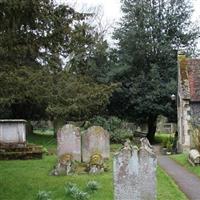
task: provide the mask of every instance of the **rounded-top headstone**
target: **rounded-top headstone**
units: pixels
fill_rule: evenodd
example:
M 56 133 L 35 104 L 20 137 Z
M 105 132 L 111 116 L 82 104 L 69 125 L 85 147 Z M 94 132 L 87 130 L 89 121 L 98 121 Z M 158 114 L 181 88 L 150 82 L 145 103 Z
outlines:
M 59 157 L 65 154 L 69 154 L 72 156 L 72 160 L 82 161 L 81 160 L 81 136 L 79 128 L 74 126 L 75 125 L 67 124 L 60 129 L 58 130 L 57 137 L 57 153 L 58 157 Z
M 92 127 L 91 127 L 83 134 L 82 139 L 82 158 L 83 162 L 89 162 L 92 155 L 96 154 L 100 154 L 103 158 L 104 159 L 109 159 L 110 153 L 110 139 L 108 131 L 99 126 L 94 126 Z

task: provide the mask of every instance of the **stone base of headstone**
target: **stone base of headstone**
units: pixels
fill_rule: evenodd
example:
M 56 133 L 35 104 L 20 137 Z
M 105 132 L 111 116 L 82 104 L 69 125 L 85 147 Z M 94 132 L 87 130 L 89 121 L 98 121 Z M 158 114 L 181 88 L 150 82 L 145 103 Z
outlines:
M 91 156 L 90 161 L 88 165 L 88 170 L 89 174 L 98 174 L 104 172 L 104 162 L 103 157 L 99 154 L 95 154 Z
M 69 154 L 65 154 L 61 156 L 59 160 L 57 165 L 56 165 L 54 169 L 51 173 L 51 175 L 57 176 L 62 175 L 68 175 L 72 173 L 73 171 L 73 165 L 72 156 Z
M 0 143 L 0 160 L 14 160 L 21 159 L 19 160 L 36 159 L 42 159 L 43 151 L 43 147 L 41 146 L 36 145 L 32 144 L 22 143 L 10 144 Z

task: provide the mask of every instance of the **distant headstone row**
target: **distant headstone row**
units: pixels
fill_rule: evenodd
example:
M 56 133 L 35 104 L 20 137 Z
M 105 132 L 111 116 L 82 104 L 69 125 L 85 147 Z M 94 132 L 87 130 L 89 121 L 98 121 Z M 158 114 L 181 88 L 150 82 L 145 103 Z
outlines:
M 113 168 L 114 174 L 114 200 L 156 200 L 156 172 L 157 160 L 155 155 L 147 139 L 143 138 L 141 141 L 141 146 L 139 150 L 138 147 L 133 147 L 127 142 L 124 147 L 114 158 Z
M 91 158 L 93 155 L 97 154 L 101 155 L 103 159 L 109 159 L 110 149 L 109 133 L 101 127 L 97 126 L 92 127 L 87 130 L 81 135 L 80 129 L 76 127 L 73 125 L 65 125 L 58 131 L 57 138 L 58 147 L 57 148 L 57 154 L 59 158 L 65 154 L 69 154 L 72 156 L 72 160 L 87 162 L 89 162 Z

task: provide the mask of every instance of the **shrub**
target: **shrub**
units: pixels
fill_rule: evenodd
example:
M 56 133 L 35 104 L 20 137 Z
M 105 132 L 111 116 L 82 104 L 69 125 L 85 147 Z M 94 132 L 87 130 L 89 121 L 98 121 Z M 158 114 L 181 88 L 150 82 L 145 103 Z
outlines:
M 103 117 L 99 116 L 97 116 L 91 120 L 91 124 L 99 126 L 101 126 L 105 129 L 110 133 L 110 139 L 111 143 L 123 143 L 128 139 L 132 140 L 133 138 L 133 132 L 129 129 L 125 129 L 123 126 L 124 121 L 116 117 L 111 117 L 107 119 Z
M 116 131 L 110 133 L 110 137 L 111 143 L 123 143 L 128 139 L 132 141 L 133 139 L 133 132 L 129 130 L 119 129 L 118 130 L 114 130 Z
M 174 138 L 170 135 L 171 136 L 163 137 L 162 138 L 162 146 L 166 148 L 167 148 L 168 151 L 172 151 L 173 144 L 174 142 Z
M 96 181 L 90 181 L 88 182 L 86 187 L 87 191 L 91 192 L 95 192 L 96 191 L 100 188 L 100 184 Z
M 39 191 L 37 195 L 37 200 L 51 200 L 50 196 L 51 194 L 51 192 L 43 191 Z
M 91 122 L 92 124 L 97 126 L 101 126 L 105 129 L 110 132 L 114 132 L 116 129 L 120 129 L 122 126 L 122 120 L 116 117 L 111 117 L 107 119 L 103 117 L 99 116 L 97 116 L 91 120 Z
M 73 199 L 78 200 L 84 200 L 88 199 L 88 193 L 86 192 L 81 191 L 77 186 L 76 184 L 70 183 L 66 185 L 65 190 L 66 194 L 72 197 Z

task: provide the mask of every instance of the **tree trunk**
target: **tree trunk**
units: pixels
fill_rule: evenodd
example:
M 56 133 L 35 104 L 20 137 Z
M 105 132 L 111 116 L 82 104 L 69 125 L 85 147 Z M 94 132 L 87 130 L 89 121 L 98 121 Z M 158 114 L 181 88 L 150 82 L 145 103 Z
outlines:
M 149 141 L 151 144 L 154 143 L 154 139 L 156 131 L 157 120 L 157 116 L 149 116 L 148 121 L 148 130 L 147 137 Z
M 64 124 L 64 120 L 60 119 L 54 119 L 53 122 L 54 135 L 55 139 L 57 136 L 57 132 L 59 128 L 63 128 L 62 127 L 65 123 Z

